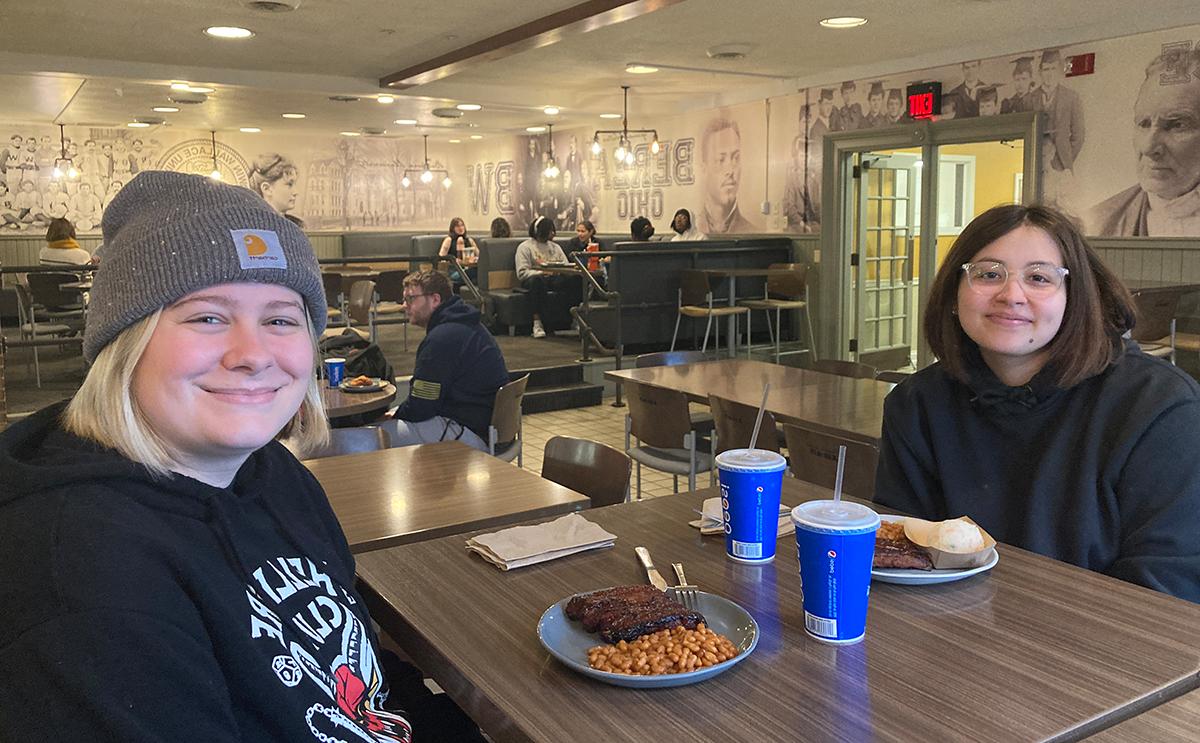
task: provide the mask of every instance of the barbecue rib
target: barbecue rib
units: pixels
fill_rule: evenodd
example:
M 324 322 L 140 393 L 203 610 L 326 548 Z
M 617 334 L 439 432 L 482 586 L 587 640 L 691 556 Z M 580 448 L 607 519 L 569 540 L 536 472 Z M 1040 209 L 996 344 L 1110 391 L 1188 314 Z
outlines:
M 907 538 L 904 532 L 903 524 L 898 522 L 884 522 L 877 531 L 873 562 L 874 568 L 933 570 L 932 559 L 927 551 Z
M 646 634 L 678 626 L 694 630 L 699 623 L 705 622 L 703 615 L 688 609 L 651 585 L 621 586 L 575 597 L 568 602 L 565 612 L 570 619 L 581 622 L 586 632 L 598 632 L 605 641 L 613 643 L 623 640 L 629 641 Z

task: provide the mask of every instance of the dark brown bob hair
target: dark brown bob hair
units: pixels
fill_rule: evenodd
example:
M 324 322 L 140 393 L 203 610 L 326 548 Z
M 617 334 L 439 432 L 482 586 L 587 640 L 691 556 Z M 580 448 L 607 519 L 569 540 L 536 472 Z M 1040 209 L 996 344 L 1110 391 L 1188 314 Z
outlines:
M 933 283 L 924 319 L 924 328 L 930 348 L 952 377 L 966 382 L 966 352 L 974 343 L 963 330 L 955 312 L 960 282 L 965 280 L 962 266 L 993 242 L 1024 224 L 1044 231 L 1057 244 L 1068 272 L 1065 282 L 1067 301 L 1059 331 L 1047 346 L 1049 353 L 1047 365 L 1054 370 L 1054 381 L 1059 387 L 1068 388 L 1102 371 L 1122 355 L 1122 335 L 1134 326 L 1134 301 L 1121 281 L 1104 265 L 1073 222 L 1061 213 L 1045 206 L 1004 205 L 991 208 L 974 219 L 961 233 L 947 255 Z

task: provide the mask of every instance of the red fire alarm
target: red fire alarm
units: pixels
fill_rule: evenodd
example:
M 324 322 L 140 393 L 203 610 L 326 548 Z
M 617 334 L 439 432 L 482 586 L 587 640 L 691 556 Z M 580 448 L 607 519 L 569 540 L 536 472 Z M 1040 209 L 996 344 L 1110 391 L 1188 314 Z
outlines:
M 1084 75 L 1093 74 L 1095 70 L 1095 53 L 1087 53 L 1068 57 L 1067 58 L 1065 77 L 1072 77 Z

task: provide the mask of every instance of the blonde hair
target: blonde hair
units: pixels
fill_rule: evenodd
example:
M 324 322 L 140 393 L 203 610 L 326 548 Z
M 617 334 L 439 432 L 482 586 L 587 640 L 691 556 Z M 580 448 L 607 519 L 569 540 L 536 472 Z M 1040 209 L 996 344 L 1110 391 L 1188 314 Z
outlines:
M 114 449 L 127 458 L 144 466 L 155 476 L 166 477 L 181 467 L 172 448 L 155 432 L 131 393 L 133 376 L 163 313 L 159 310 L 125 328 L 116 338 L 100 350 L 83 383 L 63 413 L 62 424 L 68 432 Z M 328 443 L 330 434 L 316 375 L 312 373 L 299 409 L 275 437 L 297 452 L 311 451 Z M 314 369 L 318 353 L 318 347 L 312 324 L 306 313 L 306 321 L 313 344 Z

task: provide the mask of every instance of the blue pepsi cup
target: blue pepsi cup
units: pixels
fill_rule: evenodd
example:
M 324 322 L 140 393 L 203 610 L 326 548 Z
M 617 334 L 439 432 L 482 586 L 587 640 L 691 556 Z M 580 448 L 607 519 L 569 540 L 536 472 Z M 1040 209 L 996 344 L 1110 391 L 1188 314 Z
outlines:
M 835 644 L 852 644 L 861 641 L 865 635 L 866 621 L 876 532 L 881 522 L 878 514 L 866 506 L 844 501 L 816 500 L 803 503 L 792 510 L 799 561 L 806 632 L 817 640 Z
M 344 379 L 345 373 L 345 358 L 325 358 L 324 363 L 329 388 L 336 388 L 341 384 Z
M 719 476 L 727 556 L 733 560 L 746 563 L 767 563 L 775 558 L 782 478 L 787 465 L 783 456 L 776 452 L 754 449 L 731 449 L 718 455 L 716 460 Z

